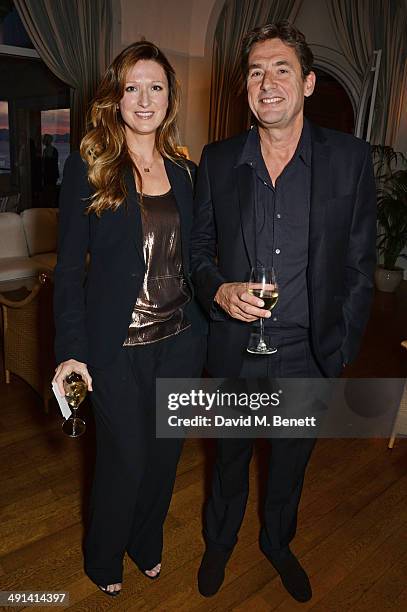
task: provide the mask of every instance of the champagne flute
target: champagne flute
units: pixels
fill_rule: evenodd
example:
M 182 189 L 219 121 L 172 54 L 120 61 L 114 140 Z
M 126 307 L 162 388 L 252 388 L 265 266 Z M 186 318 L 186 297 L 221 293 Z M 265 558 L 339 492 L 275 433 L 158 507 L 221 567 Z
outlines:
M 77 416 L 77 410 L 87 394 L 87 385 L 80 374 L 73 372 L 65 378 L 63 383 L 66 399 L 69 406 L 72 411 L 72 415 L 63 423 L 62 428 L 65 434 L 71 437 L 79 437 L 85 432 L 86 428 L 85 421 Z
M 273 267 L 257 266 L 251 269 L 250 279 L 247 288 L 249 293 L 263 300 L 264 304 L 263 308 L 271 311 L 277 303 L 279 295 L 278 285 Z M 247 349 L 248 352 L 258 355 L 265 355 L 277 352 L 277 348 L 269 346 L 266 341 L 264 335 L 264 319 L 260 317 L 260 336 L 254 335 L 255 342 L 251 341 Z

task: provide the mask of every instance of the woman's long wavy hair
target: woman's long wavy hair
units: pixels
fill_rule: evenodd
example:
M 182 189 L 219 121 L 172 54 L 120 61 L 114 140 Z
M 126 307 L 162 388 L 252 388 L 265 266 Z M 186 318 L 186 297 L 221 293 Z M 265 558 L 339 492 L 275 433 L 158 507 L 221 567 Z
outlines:
M 81 141 L 80 154 L 88 166 L 88 179 L 94 190 L 88 210 L 99 215 L 105 210 L 110 209 L 116 210 L 124 201 L 127 195 L 124 177 L 124 170 L 133 166 L 126 141 L 124 125 L 118 106 L 123 96 L 128 72 L 139 60 L 153 60 L 162 66 L 167 77 L 169 92 L 168 106 L 166 116 L 156 133 L 156 148 L 162 156 L 186 166 L 185 157 L 176 149 L 180 145 L 177 123 L 177 118 L 180 101 L 180 88 L 173 69 L 165 56 L 156 45 L 147 41 L 140 41 L 129 46 L 118 55 L 107 70 L 98 88 L 89 112 L 89 130 Z M 139 188 L 142 192 L 142 178 L 136 167 Z

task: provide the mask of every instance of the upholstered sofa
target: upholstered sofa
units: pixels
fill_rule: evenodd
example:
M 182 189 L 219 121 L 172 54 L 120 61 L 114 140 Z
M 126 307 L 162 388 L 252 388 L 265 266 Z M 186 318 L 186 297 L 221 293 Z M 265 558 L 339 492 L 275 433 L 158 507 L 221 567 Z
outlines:
M 58 209 L 52 208 L 33 208 L 25 210 L 20 214 L 9 212 L 0 213 L 0 287 L 6 283 L 8 289 L 14 289 L 24 285 L 28 286 L 38 278 L 38 274 L 43 271 L 53 271 L 56 263 Z

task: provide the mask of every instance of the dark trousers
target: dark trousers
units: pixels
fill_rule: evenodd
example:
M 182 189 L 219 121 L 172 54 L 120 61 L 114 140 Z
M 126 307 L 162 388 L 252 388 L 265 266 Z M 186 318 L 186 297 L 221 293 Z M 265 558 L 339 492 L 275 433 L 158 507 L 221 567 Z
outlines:
M 147 345 L 122 348 L 115 362 L 103 369 L 90 368 L 93 384 L 92 402 L 96 425 L 97 453 L 90 507 L 90 519 L 85 544 L 85 571 L 95 583 L 104 585 L 122 581 L 123 558 L 126 551 L 141 569 L 150 569 L 160 562 L 163 542 L 163 524 L 168 511 L 175 479 L 177 465 L 182 448 L 182 439 L 156 439 L 155 434 L 155 382 L 158 377 L 200 377 L 204 358 L 204 337 L 193 335 L 190 327 L 178 335 Z
M 296 536 L 297 515 L 306 467 L 315 444 L 315 438 L 304 439 L 290 438 L 292 439 L 276 438 L 271 441 L 271 450 L 269 461 L 267 488 L 260 539 L 261 548 L 269 557 L 280 558 L 287 554 L 289 542 Z M 218 439 L 217 446 L 217 455 L 213 479 L 211 496 L 208 502 L 205 513 L 204 536 L 208 547 L 230 550 L 236 545 L 238 532 L 244 516 L 249 490 L 249 467 L 253 449 L 254 439 L 228 439 Z M 322 375 L 313 357 L 307 337 L 283 337 L 276 335 L 272 340 L 279 350 L 271 356 L 245 355 L 244 361 L 240 376 L 247 379 L 284 378 L 318 378 Z

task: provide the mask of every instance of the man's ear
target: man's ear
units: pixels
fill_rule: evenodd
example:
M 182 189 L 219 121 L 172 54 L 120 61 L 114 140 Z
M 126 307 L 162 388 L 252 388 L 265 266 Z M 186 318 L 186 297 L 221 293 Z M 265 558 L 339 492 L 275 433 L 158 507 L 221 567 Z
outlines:
M 312 71 L 305 77 L 304 84 L 304 96 L 307 97 L 311 96 L 314 90 L 316 82 L 316 77 L 315 73 Z

